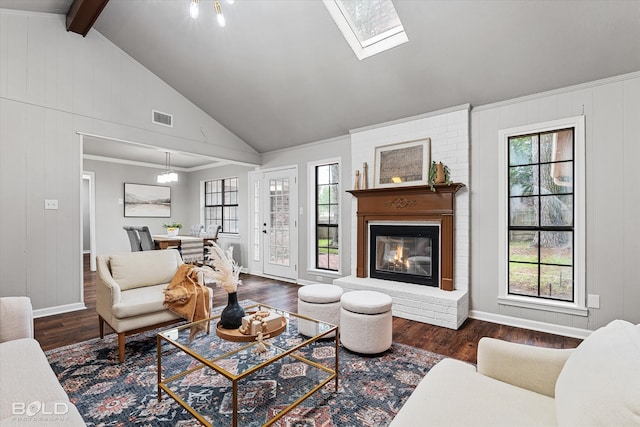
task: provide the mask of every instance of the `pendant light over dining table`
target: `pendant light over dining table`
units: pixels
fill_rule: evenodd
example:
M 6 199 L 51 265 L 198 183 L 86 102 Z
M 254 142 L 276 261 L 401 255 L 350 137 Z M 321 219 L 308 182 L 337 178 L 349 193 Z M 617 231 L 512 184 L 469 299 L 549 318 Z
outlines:
M 171 168 L 170 157 L 170 153 L 166 151 L 165 156 L 165 171 L 157 176 L 157 183 L 165 183 L 178 182 L 178 174 L 174 172 Z
M 214 0 L 213 5 L 214 3 L 214 7 L 216 14 L 216 19 L 220 27 L 226 27 L 226 20 L 222 12 L 222 9 L 219 0 Z M 190 15 L 192 19 L 197 19 L 199 15 L 200 0 L 191 0 L 190 7 Z M 227 0 L 226 2 L 230 5 L 234 3 L 234 0 Z

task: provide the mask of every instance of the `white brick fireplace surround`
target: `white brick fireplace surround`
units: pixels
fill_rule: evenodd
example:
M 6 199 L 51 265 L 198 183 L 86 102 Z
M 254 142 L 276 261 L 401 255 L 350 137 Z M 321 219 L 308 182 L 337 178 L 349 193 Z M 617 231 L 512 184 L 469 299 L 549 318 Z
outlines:
M 357 169 L 362 171 L 363 161 L 369 165 L 368 187 L 373 189 L 375 147 L 431 137 L 431 160 L 441 161 L 450 168 L 452 181 L 467 185 L 456 194 L 454 276 L 454 291 L 447 291 L 433 287 L 371 278 L 370 277 L 358 278 L 355 274 L 334 280 L 334 284 L 341 286 L 346 290 L 376 290 L 390 295 L 393 299 L 393 315 L 408 319 L 450 328 L 455 330 L 467 319 L 469 310 L 468 292 L 469 282 L 469 150 L 469 104 L 458 107 L 373 127 L 354 130 L 351 134 L 351 181 Z M 351 271 L 356 272 L 357 246 L 357 201 L 355 196 L 352 200 L 351 229 Z
M 332 282 L 347 291 L 356 290 L 372 290 L 381 292 L 391 296 L 393 301 L 392 312 L 393 316 L 445 327 L 456 330 L 468 318 L 468 292 L 459 290 L 449 291 L 444 291 L 434 287 L 370 278 L 360 278 L 353 275 L 337 279 Z

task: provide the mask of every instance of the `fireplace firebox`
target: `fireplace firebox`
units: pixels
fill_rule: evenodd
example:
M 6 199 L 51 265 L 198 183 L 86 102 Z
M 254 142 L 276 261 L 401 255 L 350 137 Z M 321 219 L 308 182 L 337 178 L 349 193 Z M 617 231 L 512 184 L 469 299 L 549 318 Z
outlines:
M 382 225 L 370 224 L 370 248 L 369 255 L 370 265 L 369 269 L 370 277 L 429 286 L 439 287 L 439 250 L 440 242 L 439 235 L 440 227 L 436 225 Z

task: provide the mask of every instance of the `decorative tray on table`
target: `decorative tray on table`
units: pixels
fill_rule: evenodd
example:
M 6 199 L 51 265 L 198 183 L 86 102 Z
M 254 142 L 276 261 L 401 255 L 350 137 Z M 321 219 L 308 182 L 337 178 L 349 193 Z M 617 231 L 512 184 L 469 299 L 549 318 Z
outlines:
M 229 329 L 224 328 L 219 321 L 216 326 L 216 333 L 220 338 L 231 341 L 242 342 L 248 342 L 255 341 L 261 331 L 264 338 L 269 338 L 274 337 L 280 334 L 285 330 L 287 323 L 284 316 L 271 312 L 248 312 L 244 319 L 241 328 Z

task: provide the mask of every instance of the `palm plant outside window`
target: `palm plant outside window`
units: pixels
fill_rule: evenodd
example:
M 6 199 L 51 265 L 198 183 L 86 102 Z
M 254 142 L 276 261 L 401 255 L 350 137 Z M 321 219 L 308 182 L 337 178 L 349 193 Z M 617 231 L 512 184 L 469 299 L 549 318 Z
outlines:
M 508 137 L 508 294 L 518 295 L 573 302 L 575 297 L 574 286 L 574 244 L 575 240 L 574 219 L 574 128 Z
M 239 233 L 238 218 L 238 178 L 227 178 L 208 181 L 205 182 L 205 204 L 204 211 L 205 227 L 221 225 L 223 233 Z
M 340 197 L 339 190 L 339 163 L 332 163 L 316 166 L 315 169 L 315 178 L 316 184 L 315 205 L 316 209 L 315 216 L 316 222 L 315 226 L 316 234 L 315 238 L 316 246 L 316 268 L 323 270 L 339 271 L 340 266 L 339 241 L 339 218 L 340 206 L 339 201 Z

